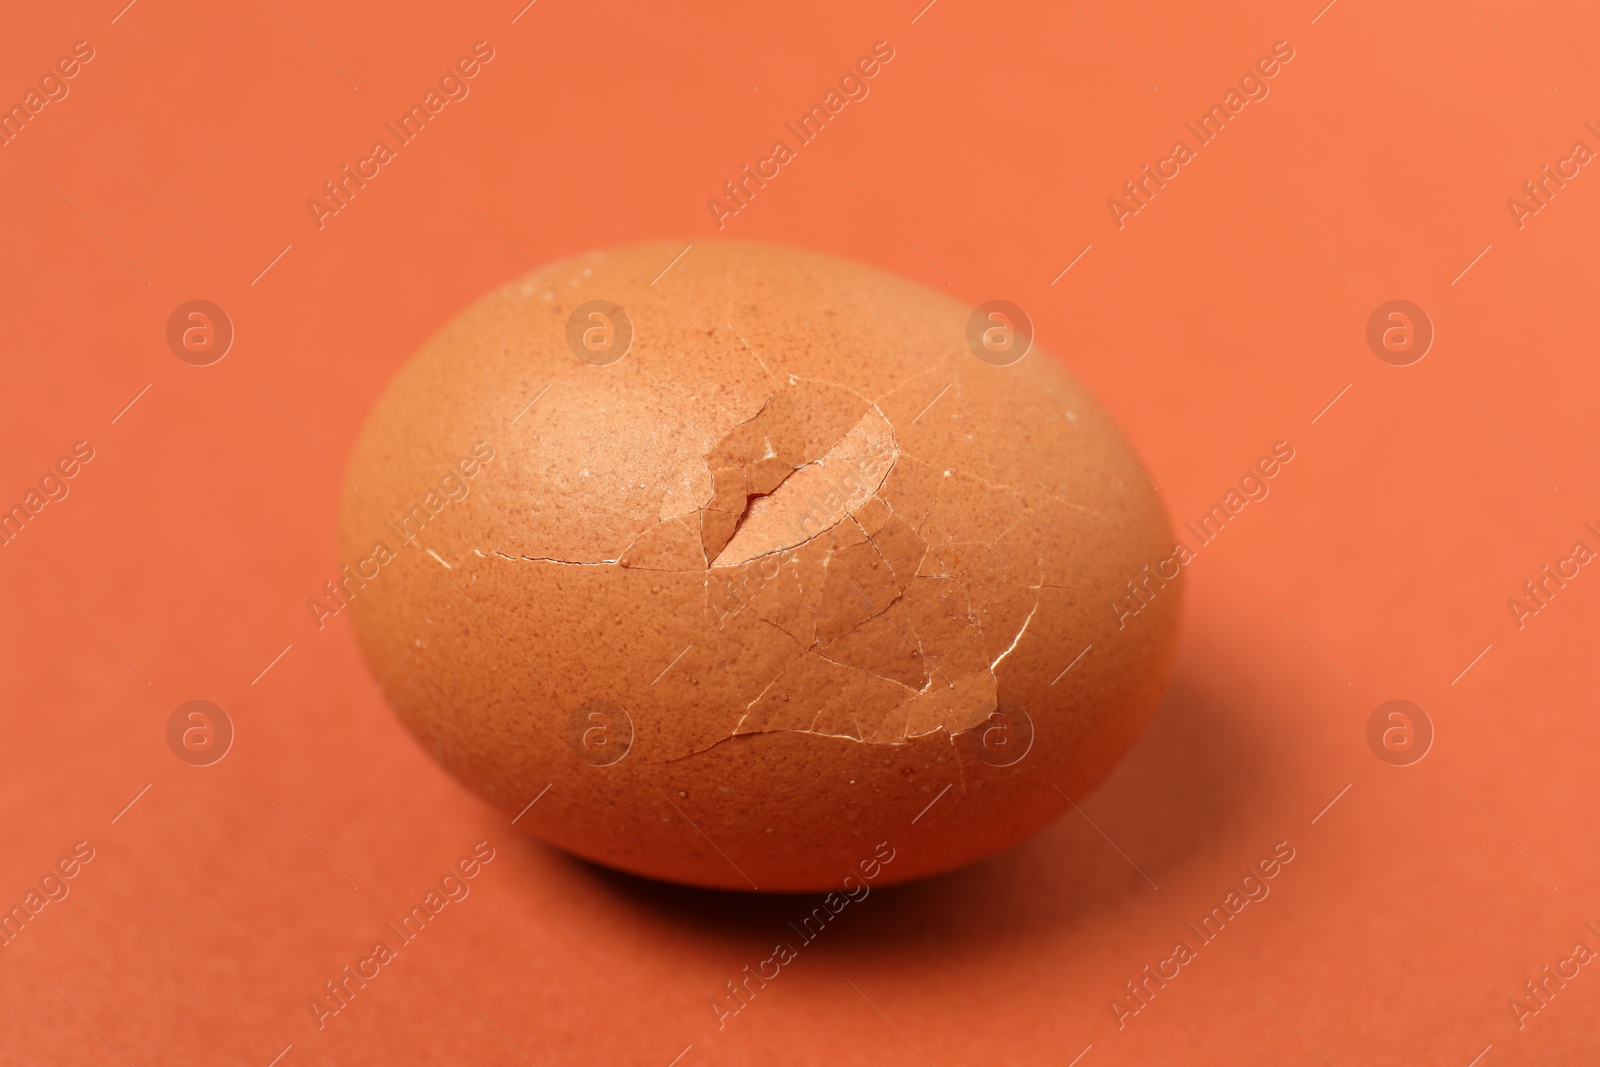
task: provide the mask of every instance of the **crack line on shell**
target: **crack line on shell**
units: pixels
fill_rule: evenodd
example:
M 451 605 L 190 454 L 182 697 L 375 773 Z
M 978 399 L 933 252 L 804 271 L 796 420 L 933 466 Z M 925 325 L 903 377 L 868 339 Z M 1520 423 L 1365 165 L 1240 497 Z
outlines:
M 749 353 L 755 358 L 769 378 L 778 379 L 776 375 L 767 366 L 762 358 L 732 324 L 729 322 L 725 324 L 734 334 Z
M 482 558 L 498 557 L 511 562 L 542 562 L 572 566 L 603 566 L 616 564 L 618 560 L 613 559 L 594 561 L 565 560 L 548 557 L 539 557 L 524 555 L 514 556 L 495 550 L 487 554 L 479 549 L 472 550 Z
M 871 677 L 894 684 L 911 691 L 913 695 L 908 697 L 890 711 L 891 716 L 902 709 L 916 696 L 926 694 L 932 687 L 935 674 L 944 680 L 947 688 L 954 689 L 955 685 L 933 659 L 929 658 L 915 627 L 908 627 L 916 638 L 915 644 L 904 633 L 885 617 L 885 620 L 917 655 L 920 660 L 930 669 L 922 690 L 916 690 L 897 679 L 888 677 L 870 669 L 837 660 L 825 653 L 820 638 L 813 637 L 812 645 L 804 650 L 796 659 L 788 661 L 757 697 L 747 703 L 738 723 L 734 726 L 734 735 L 739 735 L 753 707 L 772 687 L 787 669 L 808 653 L 814 652 L 823 660 L 844 668 L 862 672 Z M 874 613 L 855 623 L 852 627 L 829 642 L 829 647 L 855 632 L 873 619 L 886 615 L 887 611 L 904 598 L 904 590 L 900 591 L 881 609 L 877 609 L 872 600 L 846 575 L 846 580 Z M 998 678 L 994 676 L 994 668 L 1016 648 L 1037 610 L 1041 599 L 1039 592 L 1043 583 L 1025 587 L 1036 592 L 1035 603 L 1008 647 L 986 669 L 998 684 Z M 964 612 L 966 624 L 972 628 L 981 640 L 986 637 L 976 606 L 968 599 Z M 856 525 L 878 556 L 893 575 L 894 569 L 873 538 L 853 515 L 848 516 Z M 843 736 L 815 730 L 816 717 L 811 728 L 785 727 L 777 729 L 803 733 L 816 733 L 821 736 Z M 788 631 L 763 615 L 754 606 L 741 599 L 741 607 L 750 606 L 757 616 L 792 638 Z M 1017 523 L 1013 523 L 1000 535 L 986 545 L 991 550 Z M 903 740 L 912 737 L 919 737 L 946 727 L 939 725 L 921 735 L 902 735 Z M 823 569 L 825 574 L 833 555 L 831 548 L 828 557 L 824 561 Z M 859 719 L 855 719 L 858 733 L 863 733 Z M 751 730 L 750 733 L 775 732 L 771 730 Z M 931 550 L 924 540 L 924 554 Z M 823 709 L 818 709 L 817 718 L 823 714 Z M 979 672 L 974 671 L 962 677 L 968 677 Z M 983 544 L 983 542 L 962 542 L 969 544 Z M 874 743 L 896 743 L 892 742 L 869 742 Z M 865 740 L 859 736 L 855 740 Z M 1042 560 L 1040 565 L 1042 578 Z
M 915 573 L 911 576 L 913 580 L 917 577 L 952 578 L 942 556 L 921 535 L 922 528 L 944 500 L 949 479 L 955 475 L 947 470 L 934 489 L 933 500 L 929 507 L 927 515 L 921 523 L 912 524 L 883 497 L 883 491 L 902 456 L 924 463 L 928 461 L 922 460 L 901 448 L 895 426 L 884 413 L 877 402 L 862 396 L 854 390 L 832 383 L 818 382 L 853 394 L 865 402 L 869 408 L 879 416 L 889 428 L 894 455 L 874 490 L 867 500 L 841 517 L 840 522 L 848 519 L 855 524 L 878 557 L 883 561 L 890 574 L 898 578 L 899 576 L 874 537 L 866 531 L 856 514 L 873 501 L 881 502 L 889 513 L 900 518 L 917 534 L 923 549 L 917 565 L 919 572 L 923 563 L 932 555 L 945 570 L 941 575 L 922 575 Z M 910 628 L 917 639 L 915 645 L 907 638 L 904 632 L 887 619 L 885 620 L 926 665 L 932 666 L 933 671 L 928 675 L 922 690 L 918 691 L 898 680 L 877 673 L 868 668 L 841 662 L 823 652 L 821 641 L 816 635 L 816 608 L 810 602 L 802 575 L 796 575 L 797 581 L 805 601 L 813 616 L 813 633 L 811 647 L 801 649 L 796 657 L 787 661 L 774 678 L 749 702 L 729 738 L 719 740 L 712 745 L 743 735 L 738 732 L 748 719 L 752 707 L 761 700 L 788 668 L 801 659 L 809 652 L 815 651 L 819 658 L 831 664 L 865 674 L 872 678 L 892 683 L 913 694 L 929 692 L 933 685 L 933 673 L 943 678 L 948 688 L 955 688 L 953 684 L 940 668 L 927 657 L 921 642 L 920 634 L 916 634 L 915 626 Z M 959 545 L 981 545 L 987 550 L 993 550 L 995 546 L 1020 525 L 1024 517 L 1035 510 L 1026 503 L 1021 493 L 1016 487 L 990 481 L 978 475 L 963 471 L 958 475 L 994 492 L 1001 492 L 1010 497 L 1019 508 L 1020 514 L 991 540 L 961 541 L 947 541 L 940 547 L 947 548 Z M 849 630 L 834 638 L 835 642 L 854 633 L 867 623 L 886 613 L 904 598 L 904 590 L 897 591 L 882 610 L 878 610 L 871 599 L 846 575 L 846 579 L 874 613 L 856 622 Z M 824 464 L 821 457 L 791 469 L 768 493 L 749 495 L 735 527 L 734 534 L 748 517 L 755 501 L 772 495 L 795 475 L 809 466 Z M 1044 587 L 1042 582 L 1031 587 L 1036 593 L 1035 604 L 1007 648 L 988 665 L 991 676 L 1000 662 L 1017 647 L 1040 604 L 1039 591 Z M 775 621 L 766 617 L 755 605 L 736 590 L 735 595 L 740 605 L 730 615 L 736 614 L 748 607 L 765 623 L 782 633 L 800 647 L 800 641 L 786 629 Z M 495 552 L 502 558 L 515 561 L 519 558 L 526 561 L 548 562 L 566 565 L 615 565 L 620 560 L 581 561 L 529 556 L 514 557 L 504 553 Z M 823 534 L 837 528 L 838 522 L 797 544 L 762 553 L 735 566 L 744 566 L 756 560 L 801 548 Z M 966 604 L 963 622 L 976 633 L 980 640 L 985 636 L 977 605 L 969 599 Z M 740 427 L 758 421 L 782 391 L 769 395 L 753 415 L 730 428 L 719 440 L 724 439 Z M 1064 504 L 1086 515 L 1103 522 L 1106 518 L 1098 512 L 1070 500 L 1064 500 L 1061 494 L 1047 491 L 1046 495 L 1054 501 Z M 835 737 L 869 744 L 860 737 L 830 733 L 813 729 L 817 720 L 813 719 L 813 728 L 803 729 L 785 727 L 779 729 L 783 732 L 813 733 L 819 736 Z M 898 744 L 945 729 L 953 745 L 955 736 L 942 723 L 923 734 L 902 736 L 899 740 L 887 742 L 870 742 L 879 743 Z M 708 559 L 702 585 L 704 594 L 709 599 L 710 576 L 713 569 Z M 744 339 L 735 331 L 735 335 L 751 354 L 771 376 L 770 370 Z M 831 545 L 828 554 L 822 562 L 822 572 L 826 574 L 833 560 L 834 550 Z M 659 521 L 683 521 L 688 512 Z M 702 506 L 696 512 L 703 521 L 705 513 L 711 509 Z M 913 697 L 908 697 L 907 701 L 903 701 L 893 710 L 898 711 Z M 655 528 L 655 524 L 641 532 L 640 536 Z M 965 792 L 964 774 L 961 792 Z M 798 379 L 792 379 L 790 385 L 797 384 Z M 938 464 L 927 464 L 938 470 Z M 724 629 L 720 619 L 718 629 Z M 859 720 L 856 731 L 861 732 Z M 684 567 L 679 573 L 690 570 Z M 774 732 L 770 731 L 751 731 L 756 732 Z
M 906 584 L 904 589 L 897 590 L 895 594 L 880 611 L 869 597 L 845 574 L 845 579 L 873 612 L 872 614 L 862 619 L 849 630 L 835 638 L 831 645 L 841 639 L 854 633 L 867 623 L 876 618 L 883 617 L 886 624 L 890 626 L 913 651 L 919 659 L 931 669 L 928 680 L 931 684 L 931 674 L 936 674 L 945 681 L 947 688 L 954 689 L 954 684 L 932 659 L 928 657 L 920 635 L 908 621 L 907 626 L 916 638 L 914 644 L 887 616 L 887 612 L 904 599 L 905 591 L 909 589 L 916 577 L 914 573 Z M 893 574 L 893 567 L 872 538 L 857 521 L 858 526 L 875 552 Z M 924 558 L 927 553 L 927 545 L 924 541 Z
M 746 498 L 744 506 L 735 521 L 735 525 L 723 547 L 718 554 L 720 559 L 721 551 L 725 551 L 728 544 L 731 544 L 750 516 L 756 501 L 773 496 L 780 488 L 803 470 L 812 466 L 823 466 L 822 458 L 803 463 L 798 467 L 791 469 L 772 489 L 765 493 L 749 494 Z M 715 563 L 714 559 L 706 558 L 707 570 L 712 569 Z M 701 508 L 700 515 L 703 523 L 706 512 L 716 510 L 708 508 Z M 731 514 L 728 512 L 717 512 L 721 514 Z M 773 553 L 764 553 L 760 555 L 768 555 Z M 767 445 L 770 449 L 770 441 Z M 761 558 L 761 556 L 751 558 Z M 746 559 L 746 563 L 751 561 Z M 736 566 L 742 564 L 732 564 Z
M 846 518 L 853 519 L 856 513 L 878 498 L 899 460 L 901 451 L 897 432 L 893 424 L 876 404 L 868 400 L 868 410 L 828 451 L 839 446 L 870 413 L 876 413 L 889 430 L 889 443 L 892 450 L 892 457 L 879 478 L 870 495 L 857 506 L 849 510 L 837 521 L 793 545 L 781 546 L 767 552 L 759 553 L 731 566 L 737 566 L 781 552 L 799 548 L 841 525 Z M 815 460 L 809 461 L 794 469 L 776 486 L 768 494 L 760 494 L 747 498 L 745 507 L 739 518 L 734 531 L 734 535 L 749 516 L 755 502 L 760 499 L 773 496 L 784 483 L 804 469 L 811 466 L 825 467 L 826 451 L 823 456 Z M 721 554 L 733 540 L 733 534 L 719 552 L 719 559 Z M 708 566 L 714 565 L 715 561 L 708 561 Z
M 855 509 L 847 513 L 836 523 L 819 531 L 804 540 L 793 545 L 785 546 L 755 555 L 746 560 L 719 568 L 714 567 L 709 569 L 731 569 L 745 566 L 755 561 L 785 552 L 793 551 L 803 547 L 825 534 L 835 529 L 847 519 L 854 519 L 855 513 L 874 501 L 880 499 L 876 492 Z M 889 469 L 885 471 L 884 480 L 886 481 L 889 473 L 894 467 L 896 460 L 891 462 Z M 882 484 L 878 487 L 881 491 Z
M 863 419 L 870 413 L 875 412 L 889 429 L 891 446 L 893 450 L 893 456 L 870 496 L 855 508 L 847 512 L 840 520 L 795 544 L 781 547 L 761 553 L 735 564 L 729 564 L 728 567 L 742 566 L 758 559 L 799 548 L 836 527 L 846 518 L 853 518 L 855 513 L 876 500 L 884 503 L 885 507 L 889 507 L 886 501 L 882 501 L 880 495 L 896 465 L 902 452 L 895 427 L 877 404 L 853 390 L 846 387 L 808 379 L 798 379 L 839 389 L 853 394 L 867 404 L 868 411 L 863 413 Z M 773 496 L 786 482 L 810 466 L 824 466 L 825 454 L 821 457 L 805 462 L 789 471 L 773 488 L 766 493 L 749 495 L 746 499 L 744 507 L 737 517 L 735 527 L 719 552 L 719 556 L 733 539 L 750 515 L 756 501 Z M 643 537 L 663 523 L 674 521 L 682 522 L 689 513 L 685 512 L 661 519 L 647 527 L 636 535 L 616 560 L 602 561 L 613 563 L 625 558 L 634 545 Z M 755 415 L 733 426 L 713 443 L 712 447 L 739 429 L 756 421 L 779 394 L 775 393 L 767 398 Z M 705 517 L 708 512 L 714 512 L 718 514 L 731 514 L 731 512 L 719 511 L 702 504 L 694 512 L 701 522 L 703 528 Z M 703 539 L 702 538 L 701 553 L 707 570 L 716 569 L 715 560 L 705 557 Z M 663 573 L 686 573 L 690 568 L 662 569 Z M 637 568 L 654 570 L 658 568 Z M 860 423 L 859 419 L 851 428 Z M 833 448 L 841 442 L 835 442 Z
M 1011 643 L 989 666 L 989 670 L 992 675 L 997 665 L 1014 651 L 1037 611 L 1040 599 L 1036 596 L 1035 604 Z
M 951 733 L 942 723 L 924 733 L 892 741 L 870 742 L 854 736 L 788 727 L 738 734 L 732 734 L 717 739 L 704 748 L 656 762 L 662 765 L 678 762 L 703 754 L 723 744 L 773 733 L 791 733 L 842 740 L 875 747 L 899 747 L 911 744 L 940 732 L 945 732 L 952 743 L 956 737 L 978 728 L 981 724 Z
M 930 466 L 937 466 L 900 447 L 898 437 L 895 437 L 896 455 L 885 472 L 883 481 L 872 495 L 858 507 L 847 513 L 847 517 L 854 518 L 855 514 L 875 501 L 882 503 L 891 513 L 899 517 L 920 534 L 927 521 L 933 517 L 933 510 L 939 503 L 945 479 L 941 479 L 940 485 L 935 489 L 935 497 L 927 515 L 921 522 L 914 522 L 911 517 L 899 511 L 882 495 L 889 478 L 902 459 L 910 460 Z M 990 549 L 1023 522 L 1023 516 L 1037 512 L 1036 508 L 1025 503 L 1019 490 L 1001 483 L 994 483 L 973 474 L 963 471 L 953 472 L 948 476 L 970 478 L 987 488 L 1007 493 L 1017 500 L 1022 514 L 991 542 L 974 541 L 970 542 L 944 542 L 943 544 L 983 544 Z M 512 556 L 496 551 L 492 553 L 512 561 L 535 561 L 574 565 L 617 565 L 624 556 L 613 559 L 591 560 L 565 560 L 552 557 Z M 736 568 L 766 557 L 800 548 L 835 527 L 829 527 L 807 539 L 794 545 L 759 554 L 739 563 L 713 569 L 707 564 L 706 570 L 726 570 Z M 1060 493 L 1047 491 L 1043 496 L 1053 502 L 1067 506 L 1102 523 L 1106 521 L 1105 515 L 1065 498 Z M 636 568 L 669 573 L 692 573 L 700 571 L 699 567 L 686 568 Z M 642 536 L 660 523 L 677 520 L 681 521 L 690 513 L 686 512 L 654 522 L 637 536 Z M 698 516 L 711 509 L 700 507 L 693 512 Z M 935 552 L 934 546 L 929 545 L 930 554 Z M 488 555 L 475 549 L 481 555 Z M 759 495 L 751 499 L 760 499 Z M 634 542 L 629 542 L 630 549 Z M 940 576 L 950 576 L 946 573 Z

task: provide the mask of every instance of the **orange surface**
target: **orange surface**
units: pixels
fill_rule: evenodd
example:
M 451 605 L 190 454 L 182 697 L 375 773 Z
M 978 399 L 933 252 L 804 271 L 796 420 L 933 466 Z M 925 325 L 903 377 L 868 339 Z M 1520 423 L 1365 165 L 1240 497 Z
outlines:
M 283 1 L 229 5 L 112 2 L 9 9 L 0 19 L 0 99 L 18 101 L 82 40 L 93 52 L 0 150 L 5 226 L 0 333 L 0 502 L 19 503 L 80 440 L 93 452 L 0 552 L 4 599 L 1 902 L 41 907 L 0 952 L 0 1061 L 22 1063 L 618 1063 L 1053 1063 L 1592 1063 L 1600 1054 L 1600 866 L 1593 843 L 1600 582 L 1572 547 L 1599 548 L 1600 488 L 1594 467 L 1593 246 L 1600 209 L 1596 10 L 1506 3 L 1168 5 L 808 5 L 784 12 L 697 0 L 607 6 L 544 0 L 427 11 Z M 721 1025 L 707 1002 L 766 959 L 812 902 L 671 889 L 599 871 L 529 842 L 430 763 L 383 708 L 343 618 L 318 631 L 304 604 L 332 574 L 340 465 L 376 392 L 421 339 L 481 292 L 538 262 L 605 245 L 715 233 L 707 202 L 880 40 L 895 58 L 725 226 L 730 235 L 793 241 L 897 270 L 976 302 L 1011 299 L 1121 422 L 1179 522 L 1198 517 L 1281 439 L 1296 457 L 1191 563 L 1186 642 L 1173 691 L 1144 741 L 1098 792 L 1034 840 L 977 867 L 856 902 Z M 306 203 L 481 40 L 494 57 L 320 229 Z M 310 1002 L 464 860 L 435 919 L 319 1028 Z M 231 351 L 209 368 L 180 363 L 165 340 L 168 315 L 192 298 L 220 304 L 236 328 Z M 1425 359 L 1395 367 L 1367 347 L 1368 316 L 1393 298 L 1420 304 L 1436 331 Z M 1281 40 L 1294 52 L 1215 139 L 1175 165 L 1172 144 Z M 167 745 L 173 709 L 198 698 L 224 707 L 236 734 L 220 763 L 188 766 Z M 1436 736 L 1420 763 L 1393 767 L 1368 748 L 1368 719 L 1395 698 L 1424 708 Z M 1294 854 L 1210 944 L 1189 930 L 1282 841 Z M 1136 1014 L 1109 1005 L 1183 938 L 1194 953 Z M 1107 207 L 1146 163 L 1170 175 L 1138 212 Z M 1569 574 L 1536 613 L 1507 607 L 1548 564 Z

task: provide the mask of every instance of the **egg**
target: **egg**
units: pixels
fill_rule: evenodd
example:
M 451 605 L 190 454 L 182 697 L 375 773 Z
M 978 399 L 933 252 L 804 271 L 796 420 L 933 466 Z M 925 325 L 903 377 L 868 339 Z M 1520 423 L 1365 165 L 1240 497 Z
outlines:
M 1112 770 L 1152 717 L 1176 659 L 1184 564 L 1157 492 L 1108 415 L 1033 337 L 1025 312 L 1002 301 L 974 308 L 893 274 L 811 251 L 763 243 L 697 241 L 692 246 L 645 244 L 568 259 L 491 292 L 429 339 L 381 395 L 355 446 L 340 517 L 341 599 L 374 677 L 397 717 L 441 766 L 535 837 L 598 864 L 667 881 L 734 890 L 807 891 L 897 882 L 955 868 L 1017 843 L 1057 817 Z

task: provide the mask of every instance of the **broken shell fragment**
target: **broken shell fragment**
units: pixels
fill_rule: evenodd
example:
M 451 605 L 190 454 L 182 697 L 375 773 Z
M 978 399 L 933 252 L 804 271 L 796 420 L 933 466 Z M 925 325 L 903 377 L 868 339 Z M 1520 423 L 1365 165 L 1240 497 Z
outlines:
M 1161 502 L 1105 411 L 1041 348 L 1003 366 L 975 357 L 966 344 L 969 307 L 876 269 L 797 249 L 753 243 L 698 242 L 663 274 L 679 247 L 648 244 L 575 258 L 493 291 L 431 338 L 380 397 L 356 448 L 341 514 L 342 585 L 368 665 L 399 718 L 444 767 L 534 835 L 582 857 L 641 875 L 702 886 L 784 892 L 838 888 L 846 876 L 886 884 L 953 868 L 1021 841 L 1102 779 L 1135 741 L 1160 700 L 1176 655 L 1183 580 Z

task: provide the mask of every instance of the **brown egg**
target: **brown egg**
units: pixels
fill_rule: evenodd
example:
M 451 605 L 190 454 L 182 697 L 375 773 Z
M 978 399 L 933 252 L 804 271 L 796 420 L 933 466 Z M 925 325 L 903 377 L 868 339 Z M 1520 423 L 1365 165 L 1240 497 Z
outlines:
M 817 890 L 894 882 L 956 867 L 1014 844 L 1052 820 L 1108 773 L 1152 716 L 1176 657 L 1183 579 L 1163 506 L 1109 417 L 1008 311 L 980 315 L 949 297 L 873 268 L 781 245 L 701 241 L 675 261 L 681 245 L 643 245 L 571 259 L 490 293 L 428 341 L 378 401 L 354 453 L 340 522 L 345 588 L 366 660 L 399 718 L 447 770 L 546 842 L 608 866 L 680 883 L 761 891 Z

